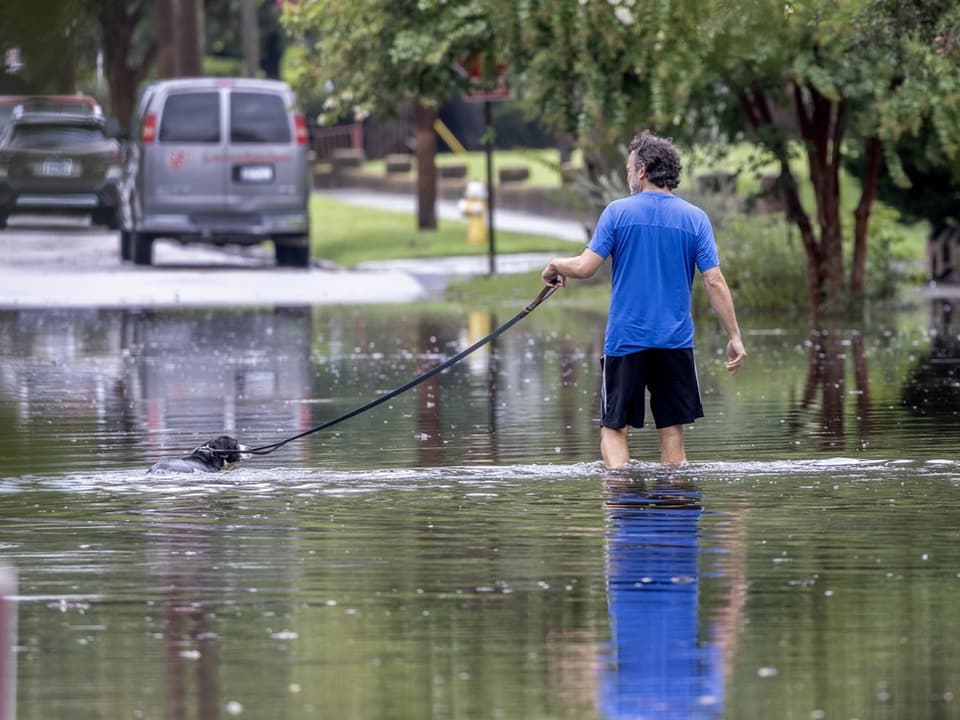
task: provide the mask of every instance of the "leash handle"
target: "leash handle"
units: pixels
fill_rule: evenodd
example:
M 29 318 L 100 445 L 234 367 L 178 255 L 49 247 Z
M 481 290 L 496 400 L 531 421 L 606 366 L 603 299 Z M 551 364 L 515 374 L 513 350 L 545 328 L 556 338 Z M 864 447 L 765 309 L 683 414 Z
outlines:
M 559 284 L 553 284 L 551 285 L 545 285 L 538 294 L 524 309 L 524 313 L 527 314 L 531 312 L 535 309 L 553 294 L 561 287 Z

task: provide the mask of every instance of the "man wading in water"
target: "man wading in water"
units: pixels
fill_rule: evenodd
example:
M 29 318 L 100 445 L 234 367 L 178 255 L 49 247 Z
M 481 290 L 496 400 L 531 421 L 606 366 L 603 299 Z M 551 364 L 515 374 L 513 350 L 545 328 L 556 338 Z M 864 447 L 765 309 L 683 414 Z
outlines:
M 608 256 L 612 258 L 612 287 L 602 366 L 601 455 L 607 468 L 621 468 L 629 462 L 627 426 L 643 427 L 645 391 L 650 391 L 650 404 L 658 434 L 661 462 L 675 466 L 686 462 L 682 427 L 703 415 L 693 351 L 694 326 L 691 314 L 691 294 L 695 268 L 699 269 L 711 305 L 728 335 L 726 369 L 735 374 L 747 358 L 731 294 L 721 271 L 711 223 L 704 211 L 673 194 L 682 170 L 678 152 L 670 141 L 645 131 L 631 140 L 626 170 L 631 195 L 610 203 L 601 214 L 591 241 L 580 256 L 553 259 L 541 273 L 547 285 L 565 285 L 566 278 L 589 279 Z

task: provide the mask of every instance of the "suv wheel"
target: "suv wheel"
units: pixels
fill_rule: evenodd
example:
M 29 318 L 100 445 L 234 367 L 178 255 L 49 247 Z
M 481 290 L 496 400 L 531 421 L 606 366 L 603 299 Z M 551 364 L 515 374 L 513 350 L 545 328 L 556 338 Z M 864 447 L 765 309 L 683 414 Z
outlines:
M 150 235 L 134 231 L 131 234 L 130 242 L 132 245 L 132 256 L 133 262 L 137 265 L 151 265 L 153 260 L 153 244 L 154 238 Z
M 308 236 L 298 236 L 294 238 L 283 239 L 275 238 L 274 241 L 276 262 L 278 266 L 307 268 L 310 264 L 310 250 Z

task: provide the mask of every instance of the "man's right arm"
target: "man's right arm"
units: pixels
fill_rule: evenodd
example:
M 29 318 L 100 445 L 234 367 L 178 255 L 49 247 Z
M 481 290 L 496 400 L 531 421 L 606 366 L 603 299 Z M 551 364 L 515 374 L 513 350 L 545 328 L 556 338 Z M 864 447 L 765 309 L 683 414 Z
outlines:
M 558 258 L 551 260 L 542 272 L 542 278 L 547 285 L 555 285 L 564 286 L 566 277 L 581 279 L 590 278 L 601 265 L 604 258 L 588 248 L 578 256 Z
M 727 346 L 727 360 L 726 369 L 732 373 L 736 373 L 744 363 L 747 354 L 743 345 L 740 329 L 737 320 L 733 300 L 728 286 L 719 266 L 706 270 L 702 275 L 704 286 L 711 305 L 728 335 L 729 339 Z

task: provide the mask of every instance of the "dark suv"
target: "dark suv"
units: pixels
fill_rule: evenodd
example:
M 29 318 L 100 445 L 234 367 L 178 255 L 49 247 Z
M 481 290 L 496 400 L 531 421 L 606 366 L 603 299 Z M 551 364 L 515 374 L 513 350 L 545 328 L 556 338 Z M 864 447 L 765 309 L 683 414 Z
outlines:
M 73 114 L 43 111 L 28 111 L 18 106 L 0 135 L 0 228 L 5 227 L 9 215 L 16 212 L 52 212 L 91 213 L 93 224 L 119 229 L 119 189 L 122 176 L 122 160 L 119 142 L 108 135 L 104 118 L 98 113 Z
M 153 240 L 167 237 L 183 243 L 235 244 L 248 245 L 272 240 L 278 265 L 308 267 L 310 260 L 309 229 L 308 135 L 303 115 L 298 111 L 296 97 L 286 82 L 240 78 L 193 78 L 164 80 L 147 85 L 141 96 L 131 128 L 124 175 L 121 245 L 121 256 L 142 265 L 151 265 Z

